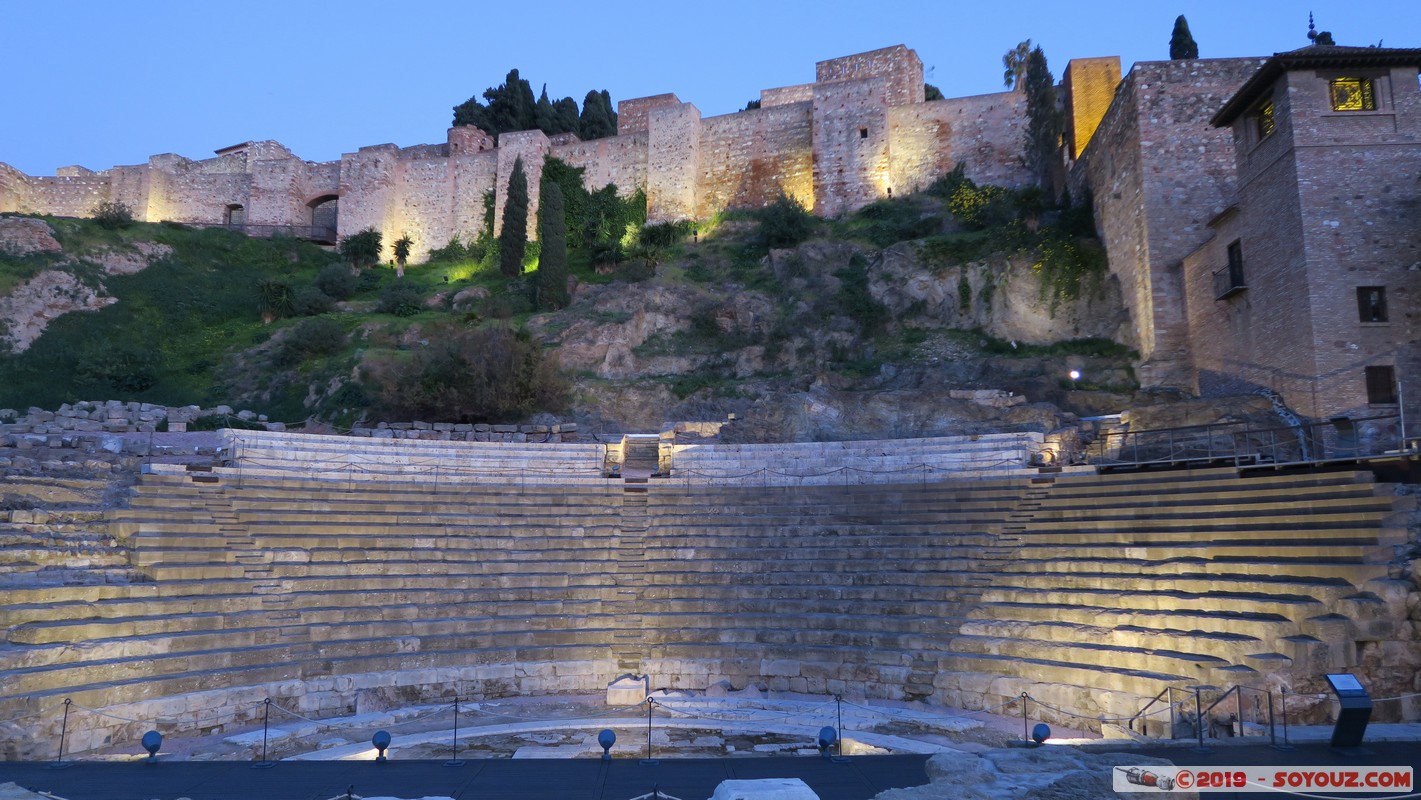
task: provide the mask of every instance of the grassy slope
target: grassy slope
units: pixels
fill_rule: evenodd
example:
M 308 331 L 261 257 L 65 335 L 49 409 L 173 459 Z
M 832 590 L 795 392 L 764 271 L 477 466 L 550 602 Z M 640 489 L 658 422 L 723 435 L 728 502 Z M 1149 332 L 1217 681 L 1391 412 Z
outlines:
M 401 283 L 413 290 L 416 304 L 395 315 L 375 310 L 384 289 L 397 281 L 391 268 L 368 270 L 346 311 L 326 314 L 347 338 L 324 352 L 293 355 L 284 341 L 300 320 L 289 318 L 263 324 L 257 287 L 262 280 L 285 280 L 294 290 L 312 285 L 320 269 L 337 261 L 335 255 L 307 243 L 250 239 L 222 230 L 139 224 L 115 232 L 83 220 L 49 220 L 72 262 L 61 266 L 120 300 L 97 313 L 72 313 L 55 320 L 28 352 L 0 357 L 0 407 L 50 406 L 82 399 L 114 398 L 169 404 L 239 404 L 279 420 L 297 421 L 312 413 L 349 423 L 379 386 L 335 397 L 335 389 L 375 358 L 405 358 L 422 344 L 418 332 L 438 325 L 473 326 L 492 320 L 521 327 L 533 313 L 523 282 L 508 282 L 486 265 L 469 262 L 411 266 Z M 700 287 L 722 297 L 744 288 L 759 291 L 774 301 L 778 323 L 761 342 L 720 340 L 714 326 L 692 318 L 692 331 L 653 345 L 687 353 L 728 350 L 757 343 L 772 349 L 814 333 L 809 329 L 837 315 L 840 327 L 858 328 L 863 345 L 834 353 L 820 369 L 867 377 L 887 362 L 907 361 L 922 338 L 921 332 L 873 321 L 872 299 L 829 293 L 806 306 L 804 294 L 793 294 L 761 265 L 766 246 L 757 240 L 755 214 L 737 214 L 718 230 L 706 227 L 699 243 L 663 246 L 648 254 L 658 262 L 657 283 Z M 939 205 L 922 197 L 880 202 L 840 221 L 817 224 L 818 236 L 853 243 L 866 253 L 900 240 L 921 239 L 941 260 L 962 261 L 993 249 L 992 237 L 984 233 L 951 233 Z M 142 239 L 172 246 L 173 255 L 132 276 L 107 276 L 82 258 L 96 249 Z M 736 382 L 720 365 L 665 379 L 675 395 L 683 398 L 696 391 L 737 392 Z M 19 258 L 0 256 L 0 288 L 9 288 L 61 260 L 50 254 Z M 572 252 L 569 271 L 579 282 L 600 283 L 645 277 L 646 268 L 629 268 L 614 276 L 596 274 L 585 251 Z M 450 311 L 452 295 L 477 285 L 491 293 L 467 311 Z M 547 332 L 564 328 L 579 314 L 597 313 L 573 306 L 542 326 Z

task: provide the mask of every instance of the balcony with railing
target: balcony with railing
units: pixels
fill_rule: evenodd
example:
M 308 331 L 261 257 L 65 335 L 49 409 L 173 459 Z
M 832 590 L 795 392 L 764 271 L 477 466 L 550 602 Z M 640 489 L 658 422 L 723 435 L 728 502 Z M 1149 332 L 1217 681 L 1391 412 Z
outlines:
M 1244 291 L 1248 288 L 1245 282 L 1243 265 L 1242 261 L 1231 261 L 1227 266 L 1212 273 L 1216 300 L 1223 300 Z

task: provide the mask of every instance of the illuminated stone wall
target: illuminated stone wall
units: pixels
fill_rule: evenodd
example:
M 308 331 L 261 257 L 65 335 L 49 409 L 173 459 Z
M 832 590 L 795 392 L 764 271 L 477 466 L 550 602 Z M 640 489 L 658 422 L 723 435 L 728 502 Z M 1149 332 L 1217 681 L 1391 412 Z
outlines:
M 28 207 L 29 203 L 29 178 L 25 174 L 6 164 L 0 163 L 0 213 L 13 212 L 19 212 Z
M 950 171 L 960 162 L 964 164 L 967 177 L 981 184 L 1023 186 L 1034 180 L 1021 159 L 1025 122 L 1025 99 L 1022 93 L 1005 92 L 892 107 L 888 111 L 890 163 L 890 184 L 896 192 L 911 192 L 926 188 L 937 178 Z
M 871 78 L 860 80 L 850 80 L 816 86 L 813 104 L 813 132 L 815 213 L 827 217 L 835 217 L 887 196 L 889 185 L 889 134 L 888 115 L 889 85 L 882 79 Z
M 93 173 L 85 176 L 74 175 L 30 178 L 27 206 L 17 209 L 25 212 L 78 217 L 89 216 L 99 203 L 110 200 L 110 179 L 106 174 Z
M 821 61 L 816 64 L 816 84 L 877 78 L 882 80 L 885 88 L 886 104 L 895 106 L 922 103 L 925 98 L 922 64 L 916 52 L 902 45 Z
M 1068 158 L 1075 159 L 1084 151 L 1114 98 L 1115 91 L 1121 80 L 1121 66 L 1119 56 L 1097 58 L 1074 59 L 1069 62 L 1063 75 L 1062 88 L 1066 109 L 1064 135 Z
M 1216 59 L 1137 63 L 1118 88 L 1109 109 L 1071 172 L 1071 196 L 1083 197 L 1088 189 L 1093 193 L 1097 228 L 1108 250 L 1110 271 L 1118 276 L 1133 323 L 1134 341 L 1145 361 L 1138 373 L 1143 385 L 1185 387 L 1191 382 L 1181 263 L 1209 235 L 1206 223 L 1232 203 L 1236 187 L 1232 136 L 1209 126 L 1208 120 L 1259 67 L 1263 59 Z
M 809 103 L 799 103 L 706 118 L 700 125 L 700 167 L 696 216 L 705 219 L 726 208 L 762 206 L 774 200 L 782 192 L 814 208 L 812 134 L 812 111 Z
M 682 103 L 673 92 L 657 95 L 620 101 L 617 106 L 618 124 L 618 133 L 624 135 L 645 132 L 649 127 L 649 114 L 652 109 L 677 106 Z
M 648 218 L 659 220 L 676 220 L 695 219 L 697 210 L 697 185 L 700 168 L 701 114 L 694 105 L 687 103 L 652 109 L 648 114 L 647 176 Z

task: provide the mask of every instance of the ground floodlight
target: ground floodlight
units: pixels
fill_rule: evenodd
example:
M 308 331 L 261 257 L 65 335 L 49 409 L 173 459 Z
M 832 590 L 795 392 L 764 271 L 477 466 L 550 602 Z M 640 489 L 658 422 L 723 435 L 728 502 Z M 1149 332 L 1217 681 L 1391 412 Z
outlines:
M 1049 726 L 1045 723 L 1039 723 L 1032 729 L 1032 739 L 1036 744 L 1041 744 L 1050 737 L 1051 733 Z
M 820 729 L 817 739 L 817 744 L 822 756 L 826 758 L 830 758 L 830 750 L 838 741 L 838 734 L 835 728 L 831 726 L 825 726 Z
M 383 762 L 387 760 L 385 753 L 391 742 L 391 735 L 388 731 L 380 730 L 373 735 L 371 742 L 378 752 L 376 762 Z
M 611 761 L 610 750 L 616 740 L 616 734 L 610 729 L 603 729 L 598 735 L 597 740 L 603 751 L 601 758 L 604 761 Z
M 154 763 L 158 752 L 161 746 L 163 739 L 162 735 L 157 730 L 150 730 L 144 734 L 141 740 L 141 744 L 149 754 L 148 763 Z

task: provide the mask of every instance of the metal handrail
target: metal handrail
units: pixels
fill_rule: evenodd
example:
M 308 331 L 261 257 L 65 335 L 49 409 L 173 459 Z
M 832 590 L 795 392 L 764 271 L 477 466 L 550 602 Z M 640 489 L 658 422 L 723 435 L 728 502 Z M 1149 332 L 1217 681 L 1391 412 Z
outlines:
M 1357 427 L 1377 423 L 1400 423 L 1399 413 L 1356 418 L 1341 418 L 1295 426 L 1256 428 L 1238 422 L 1136 431 L 1108 431 L 1087 445 L 1084 454 L 1088 463 L 1101 466 L 1168 464 L 1183 462 L 1231 463 L 1235 465 L 1263 462 L 1278 464 L 1338 460 L 1407 452 L 1417 449 L 1417 442 L 1405 438 L 1378 440 L 1366 445 L 1351 438 Z

